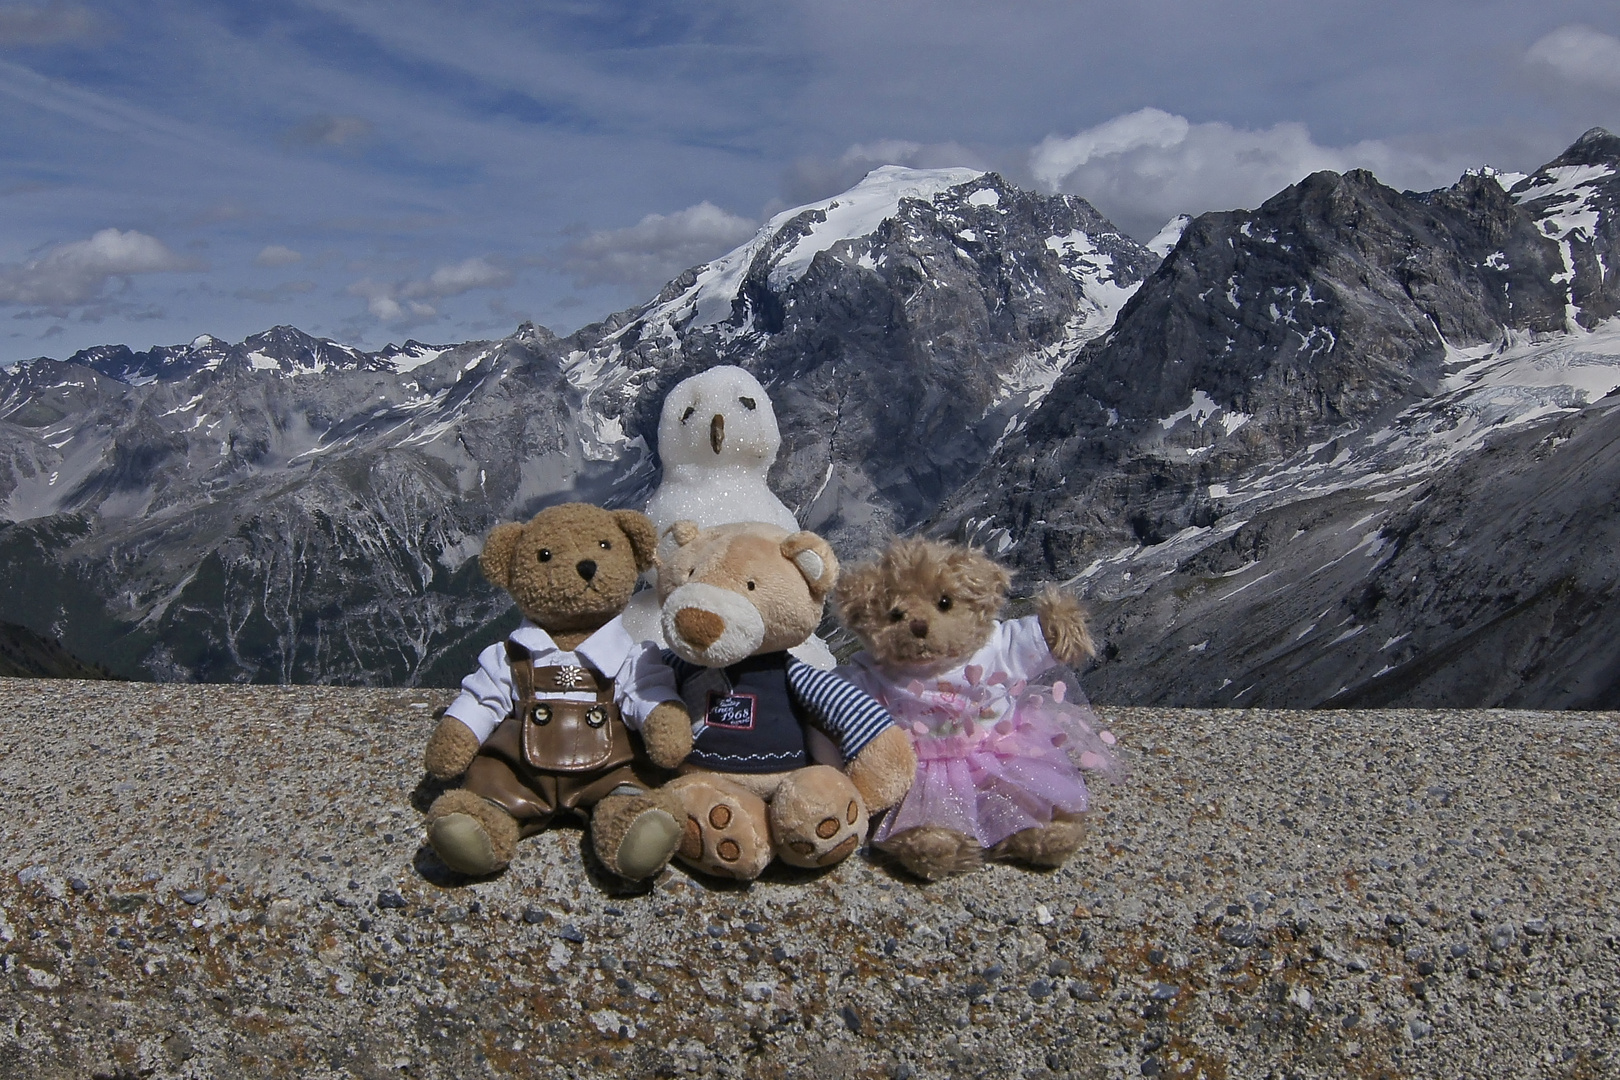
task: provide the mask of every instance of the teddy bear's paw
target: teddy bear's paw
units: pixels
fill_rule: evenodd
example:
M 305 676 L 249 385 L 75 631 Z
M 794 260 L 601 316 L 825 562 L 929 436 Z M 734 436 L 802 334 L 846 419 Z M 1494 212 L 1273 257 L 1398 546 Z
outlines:
M 1037 868 L 1054 868 L 1062 865 L 1084 842 L 1086 827 L 1084 820 L 1080 816 L 1058 813 L 1050 824 L 1020 831 L 993 846 L 988 854 L 993 859 L 1021 862 Z
M 1077 667 L 1097 654 L 1095 644 L 1090 634 L 1085 609 L 1077 600 L 1053 586 L 1048 586 L 1037 596 L 1035 604 L 1041 628 L 1049 649 L 1060 662 Z
M 443 862 L 452 869 L 471 876 L 484 876 L 504 869 L 509 863 L 515 851 L 519 830 L 516 822 L 504 811 L 478 796 L 463 789 L 457 789 L 441 795 L 429 809 L 427 827 L 428 841 Z
M 848 777 L 830 766 L 812 766 L 794 773 L 784 781 L 771 805 L 771 827 L 777 853 L 785 862 L 802 867 L 825 867 L 837 864 L 856 850 L 867 832 L 868 816 L 864 800 Z
M 684 825 L 676 854 L 684 862 L 705 873 L 745 880 L 757 878 L 772 858 L 768 814 L 763 800 L 742 788 L 700 775 L 679 777 L 662 790 L 678 796 L 684 813 Z
M 923 826 L 895 833 L 877 845 L 879 849 L 892 856 L 909 872 L 927 881 L 937 881 L 951 875 L 978 870 L 982 865 L 982 852 L 976 838 L 959 832 L 935 826 Z
M 605 867 L 622 878 L 641 881 L 659 872 L 674 854 L 682 838 L 681 824 L 671 809 L 644 795 L 614 795 L 600 801 L 593 810 L 591 830 L 596 854 Z
M 464 773 L 472 762 L 480 747 L 479 739 L 456 717 L 445 715 L 431 737 L 424 753 L 424 767 L 430 775 L 439 780 L 449 780 Z

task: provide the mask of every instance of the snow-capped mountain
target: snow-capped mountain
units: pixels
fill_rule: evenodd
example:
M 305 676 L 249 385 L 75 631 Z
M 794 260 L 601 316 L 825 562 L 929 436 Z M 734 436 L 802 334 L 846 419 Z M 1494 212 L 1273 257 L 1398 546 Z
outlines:
M 1066 580 L 1092 600 L 1108 650 L 1086 681 L 1100 701 L 1249 705 L 1334 703 L 1620 705 L 1615 616 L 1620 343 L 1615 326 L 1620 140 L 1597 129 L 1528 177 L 1476 171 L 1442 192 L 1393 192 L 1367 173 L 1316 174 L 1256 208 L 1174 221 L 1147 248 L 1122 235 L 1081 198 L 1024 193 L 992 173 L 881 169 L 843 195 L 779 214 L 742 247 L 678 277 L 649 302 L 561 339 L 528 324 L 503 341 L 360 351 L 280 327 L 234 345 L 210 337 L 140 353 L 115 345 L 0 370 L 0 605 L 9 617 L 120 673 L 187 679 L 448 683 L 511 611 L 473 560 L 489 527 L 566 498 L 641 506 L 657 479 L 656 422 L 666 389 L 717 362 L 745 366 L 771 393 L 784 439 L 771 482 L 797 516 L 854 560 L 895 531 L 919 528 L 977 539 L 1021 569 L 1020 588 Z
M 1529 178 L 1475 172 L 1444 192 L 1395 193 L 1366 174 L 1316 174 L 1253 211 L 1206 215 L 1193 222 L 1107 334 L 1084 349 L 1027 424 L 950 502 L 940 524 L 979 538 L 1029 572 L 1079 583 L 1104 617 L 1109 654 L 1092 677 L 1100 699 L 1192 704 L 1311 705 L 1327 702 L 1590 705 L 1620 703 L 1619 655 L 1590 668 L 1616 636 L 1590 605 L 1612 594 L 1618 571 L 1608 530 L 1614 484 L 1570 483 L 1564 469 L 1574 453 L 1593 480 L 1620 468 L 1608 439 L 1620 370 L 1612 313 L 1620 141 L 1599 129 Z M 1457 549 L 1457 535 L 1491 534 L 1491 547 Z M 1413 551 L 1445 548 L 1430 564 L 1413 566 Z M 1521 479 L 1492 491 L 1491 471 Z M 1591 648 L 1569 649 L 1568 634 L 1590 638 Z M 1474 649 L 1479 633 L 1498 644 Z
M 137 352 L 120 345 L 13 365 L 0 378 L 0 604 L 84 656 L 124 672 L 169 678 L 437 682 L 457 679 L 507 606 L 472 562 L 489 527 L 568 497 L 639 506 L 656 478 L 656 418 L 665 387 L 717 361 L 744 362 L 767 383 L 788 436 L 776 482 L 792 507 L 846 546 L 919 522 L 1049 386 L 1077 344 L 1106 329 L 1114 311 L 1157 261 L 1079 199 L 1020 193 L 990 173 L 880 169 L 845 195 L 781 214 L 745 246 L 672 282 L 655 301 L 561 340 L 528 325 L 506 340 L 437 347 L 411 342 L 370 354 L 280 326 L 235 345 L 204 334 L 189 344 Z
M 652 444 L 662 392 L 677 380 L 716 363 L 736 363 L 751 370 L 772 394 L 785 439 L 772 480 L 804 524 L 853 549 L 867 548 L 892 531 L 913 528 L 930 515 L 948 492 L 977 470 L 1000 441 L 1038 404 L 1081 345 L 1109 329 L 1115 315 L 1159 260 L 1120 232 L 1081 198 L 1020 192 L 995 174 L 885 167 L 835 199 L 780 214 L 743 247 L 670 283 L 652 303 L 576 333 L 566 364 L 583 381 L 615 388 L 591 401 L 599 411 L 622 418 L 623 429 Z

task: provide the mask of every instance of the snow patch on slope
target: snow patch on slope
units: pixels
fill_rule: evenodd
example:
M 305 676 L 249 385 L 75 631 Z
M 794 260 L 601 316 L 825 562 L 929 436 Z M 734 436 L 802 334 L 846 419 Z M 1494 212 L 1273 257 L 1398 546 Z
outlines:
M 865 236 L 898 212 L 902 199 L 932 200 L 945 191 L 976 180 L 983 173 L 965 168 L 918 170 L 886 165 L 869 173 L 861 183 L 839 196 L 784 211 L 771 219 L 747 243 L 700 269 L 693 284 L 677 297 L 649 313 L 648 322 L 666 322 L 693 328 L 711 327 L 731 318 L 733 303 L 754 260 L 790 222 L 805 215 L 825 214 L 824 220 L 811 223 L 806 233 L 774 256 L 769 273 L 771 288 L 780 290 L 803 274 L 816 254 L 844 240 Z

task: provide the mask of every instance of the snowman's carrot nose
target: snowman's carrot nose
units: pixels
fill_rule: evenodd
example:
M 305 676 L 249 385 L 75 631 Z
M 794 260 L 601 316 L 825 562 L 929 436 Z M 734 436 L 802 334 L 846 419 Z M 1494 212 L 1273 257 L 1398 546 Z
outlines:
M 718 455 L 721 451 L 724 438 L 724 419 L 722 414 L 715 414 L 711 421 L 710 428 L 710 441 L 714 452 Z

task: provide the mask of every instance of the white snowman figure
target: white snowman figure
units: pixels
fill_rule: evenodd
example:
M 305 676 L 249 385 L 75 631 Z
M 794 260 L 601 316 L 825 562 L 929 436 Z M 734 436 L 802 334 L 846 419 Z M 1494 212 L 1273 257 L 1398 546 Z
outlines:
M 801 528 L 792 512 L 768 486 L 768 476 L 782 441 L 771 401 L 757 379 L 740 367 L 722 364 L 685 379 L 669 390 L 660 415 L 658 445 L 664 476 L 645 509 L 660 537 L 660 554 L 671 543 L 667 532 L 676 521 L 689 520 L 704 528 L 744 521 L 768 522 L 793 532 Z M 655 591 L 644 589 L 634 595 L 622 618 L 635 639 L 663 642 Z M 836 662 L 822 639 L 813 636 L 792 652 L 804 662 L 830 670 Z
M 767 522 L 795 532 L 800 528 L 793 514 L 768 486 L 767 477 L 782 442 L 773 407 L 761 384 L 743 368 L 727 365 L 714 367 L 678 383 L 666 396 L 659 423 L 658 447 L 664 470 L 662 481 L 645 509 L 662 539 L 676 520 L 691 520 L 704 528 L 744 521 Z

